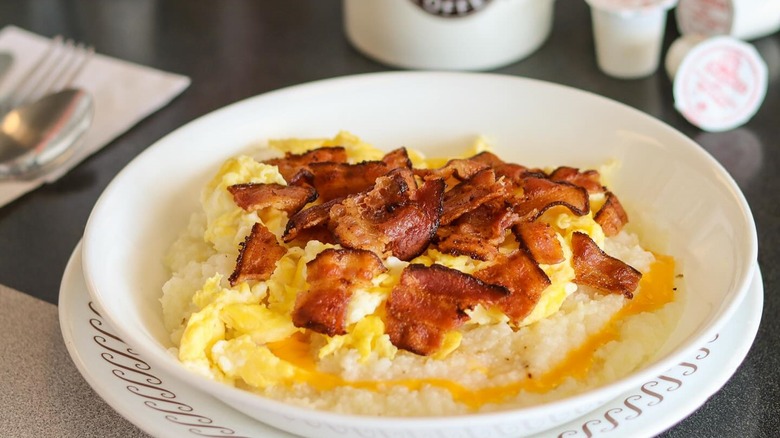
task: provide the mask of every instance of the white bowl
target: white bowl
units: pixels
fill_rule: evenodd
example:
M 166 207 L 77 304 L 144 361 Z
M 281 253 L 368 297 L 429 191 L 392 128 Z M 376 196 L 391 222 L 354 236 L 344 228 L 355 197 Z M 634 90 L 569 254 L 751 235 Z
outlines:
M 755 225 L 745 199 L 728 173 L 694 142 L 661 122 L 628 107 L 591 94 L 543 82 L 499 75 L 458 73 L 385 73 L 333 79 L 289 88 L 242 101 L 201 118 L 173 132 L 148 149 L 117 175 L 98 201 L 87 223 L 82 264 L 90 293 L 116 331 L 150 363 L 259 420 L 294 433 L 313 436 L 448 436 L 513 437 L 544 430 L 579 416 L 672 367 L 711 338 L 735 310 L 747 291 L 757 253 Z M 171 346 L 163 321 L 160 303 L 161 288 L 168 275 L 162 264 L 163 255 L 198 206 L 200 189 L 225 159 L 269 138 L 330 136 L 344 128 L 387 150 L 403 145 L 439 155 L 452 155 L 480 134 L 488 135 L 501 157 L 531 166 L 571 165 L 589 168 L 614 158 L 622 164 L 609 186 L 619 195 L 633 222 L 642 226 L 646 243 L 652 248 L 675 256 L 684 274 L 687 293 L 681 321 L 656 359 L 640 370 L 616 382 L 573 397 L 535 407 L 492 413 L 445 417 L 389 418 L 343 415 L 292 406 L 218 383 L 187 371 L 166 349 Z

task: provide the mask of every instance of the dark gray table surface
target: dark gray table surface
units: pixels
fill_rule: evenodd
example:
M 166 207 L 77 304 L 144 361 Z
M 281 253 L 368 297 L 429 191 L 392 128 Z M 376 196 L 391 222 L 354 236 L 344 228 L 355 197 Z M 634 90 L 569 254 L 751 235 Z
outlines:
M 338 0 L 158 0 L 0 0 L 0 27 L 12 24 L 46 36 L 62 35 L 93 44 L 99 53 L 192 77 L 192 86 L 168 106 L 146 119 L 53 184 L 41 187 L 0 209 L 0 283 L 56 304 L 61 276 L 69 256 L 81 236 L 91 208 L 112 177 L 144 149 L 179 126 L 234 101 L 283 87 L 329 77 L 390 70 L 353 50 L 342 33 L 341 4 Z M 759 240 L 759 264 L 764 278 L 765 298 L 763 318 L 756 340 L 748 356 L 733 378 L 695 413 L 662 436 L 735 437 L 780 435 L 780 310 L 778 267 L 780 256 L 780 33 L 753 42 L 768 64 L 770 74 L 769 93 L 759 113 L 742 128 L 719 134 L 707 134 L 687 123 L 674 109 L 670 81 L 663 71 L 639 80 L 619 80 L 605 76 L 596 68 L 589 12 L 584 1 L 558 0 L 552 34 L 542 48 L 524 60 L 495 71 L 502 74 L 536 78 L 595 92 L 642 110 L 680 130 L 714 155 L 732 174 L 747 197 L 757 224 Z M 673 18 L 667 24 L 664 49 L 678 36 Z

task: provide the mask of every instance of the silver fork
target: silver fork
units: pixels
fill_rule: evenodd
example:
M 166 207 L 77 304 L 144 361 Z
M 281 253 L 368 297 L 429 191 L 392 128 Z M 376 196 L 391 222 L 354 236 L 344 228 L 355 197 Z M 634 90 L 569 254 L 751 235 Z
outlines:
M 81 43 L 76 43 L 71 39 L 64 40 L 62 36 L 55 36 L 46 50 L 31 67 L 27 70 L 18 83 L 14 85 L 9 93 L 0 102 L 0 115 L 5 114 L 14 108 L 34 101 L 48 94 L 60 91 L 68 87 L 78 76 L 91 58 L 94 53 L 94 48 Z

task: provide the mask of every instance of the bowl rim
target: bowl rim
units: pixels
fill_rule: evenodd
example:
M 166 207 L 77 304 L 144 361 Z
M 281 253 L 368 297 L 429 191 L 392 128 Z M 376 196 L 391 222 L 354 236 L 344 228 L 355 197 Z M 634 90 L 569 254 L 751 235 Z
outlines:
M 174 375 L 181 375 L 183 379 L 232 406 L 235 400 L 247 401 L 272 413 L 298 416 L 309 421 L 393 430 L 414 427 L 436 428 L 446 426 L 493 424 L 502 420 L 515 420 L 524 415 L 541 415 L 588 404 L 603 403 L 650 376 L 661 374 L 714 334 L 730 319 L 747 292 L 756 264 L 758 249 L 756 228 L 749 205 L 738 185 L 718 161 L 686 135 L 664 122 L 625 104 L 585 90 L 541 80 L 491 73 L 455 72 L 413 72 L 405 71 L 360 74 L 324 79 L 286 87 L 246 98 L 217 109 L 194 119 L 177 128 L 153 143 L 130 162 L 113 178 L 96 202 L 85 226 L 82 260 L 84 265 L 83 271 L 89 294 L 103 311 L 103 315 L 127 343 L 137 350 L 151 363 Z M 532 86 L 573 93 L 614 108 L 679 138 L 681 144 L 685 144 L 689 151 L 707 163 L 734 197 L 745 221 L 749 238 L 747 243 L 748 254 L 739 270 L 740 274 L 733 299 L 725 307 L 721 306 L 712 323 L 696 336 L 691 336 L 662 358 L 619 379 L 574 395 L 537 405 L 486 412 L 416 417 L 347 414 L 301 406 L 270 398 L 214 381 L 188 370 L 165 350 L 164 346 L 145 342 L 120 323 L 121 318 L 106 301 L 103 285 L 97 284 L 89 269 L 92 259 L 99 256 L 99 244 L 91 231 L 95 227 L 107 201 L 120 187 L 124 178 L 157 150 L 193 129 L 262 99 L 292 97 L 331 87 L 338 88 L 359 82 L 406 81 L 444 77 L 462 80 L 504 81 L 509 85 L 523 82 Z

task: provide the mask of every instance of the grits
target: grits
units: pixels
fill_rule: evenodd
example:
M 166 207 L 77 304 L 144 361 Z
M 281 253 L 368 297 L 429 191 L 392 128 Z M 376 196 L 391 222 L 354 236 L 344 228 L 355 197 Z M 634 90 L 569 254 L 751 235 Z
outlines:
M 190 223 L 170 249 L 165 262 L 173 274 L 163 288 L 162 305 L 165 324 L 176 347 L 171 350 L 185 366 L 208 377 L 290 403 L 344 413 L 399 416 L 445 415 L 528 406 L 564 397 L 616 380 L 650 361 L 674 327 L 681 307 L 673 259 L 643 250 L 636 235 L 625 230 L 607 239 L 591 214 L 577 218 L 564 209 L 552 208 L 542 218 L 555 227 L 567 258 L 557 265 L 540 265 L 552 281 L 533 311 L 515 328 L 501 312 L 479 306 L 469 312 L 471 319 L 461 328 L 446 334 L 441 350 L 427 358 L 396 348 L 384 333 L 381 306 L 407 263 L 391 257 L 383 261 L 389 270 L 373 279 L 371 285 L 356 292 L 348 305 L 348 334 L 330 337 L 293 326 L 290 316 L 298 292 L 306 289 L 306 263 L 329 246 L 312 240 L 303 248 L 291 247 L 278 263 L 272 277 L 264 282 L 241 282 L 232 288 L 227 280 L 236 263 L 239 246 L 255 222 L 260 221 L 279 238 L 285 230 L 286 214 L 275 211 L 247 212 L 235 205 L 226 188 L 230 185 L 249 182 L 287 184 L 274 166 L 262 164 L 247 155 L 228 160 L 202 191 L 202 210 L 193 214 Z M 583 231 L 608 253 L 628 263 L 644 275 L 631 301 L 620 294 L 603 294 L 575 284 L 566 237 L 574 231 Z M 329 140 L 282 140 L 268 142 L 272 151 L 299 153 L 321 146 L 338 145 L 346 147 L 351 162 L 381 159 L 383 153 L 348 133 L 341 133 Z M 470 274 L 488 262 L 428 250 L 412 262 L 427 264 L 438 263 Z M 414 167 L 440 167 L 446 160 L 429 159 L 409 150 Z M 464 156 L 470 156 L 490 147 L 478 140 Z M 591 204 L 597 206 L 604 199 L 591 195 Z

